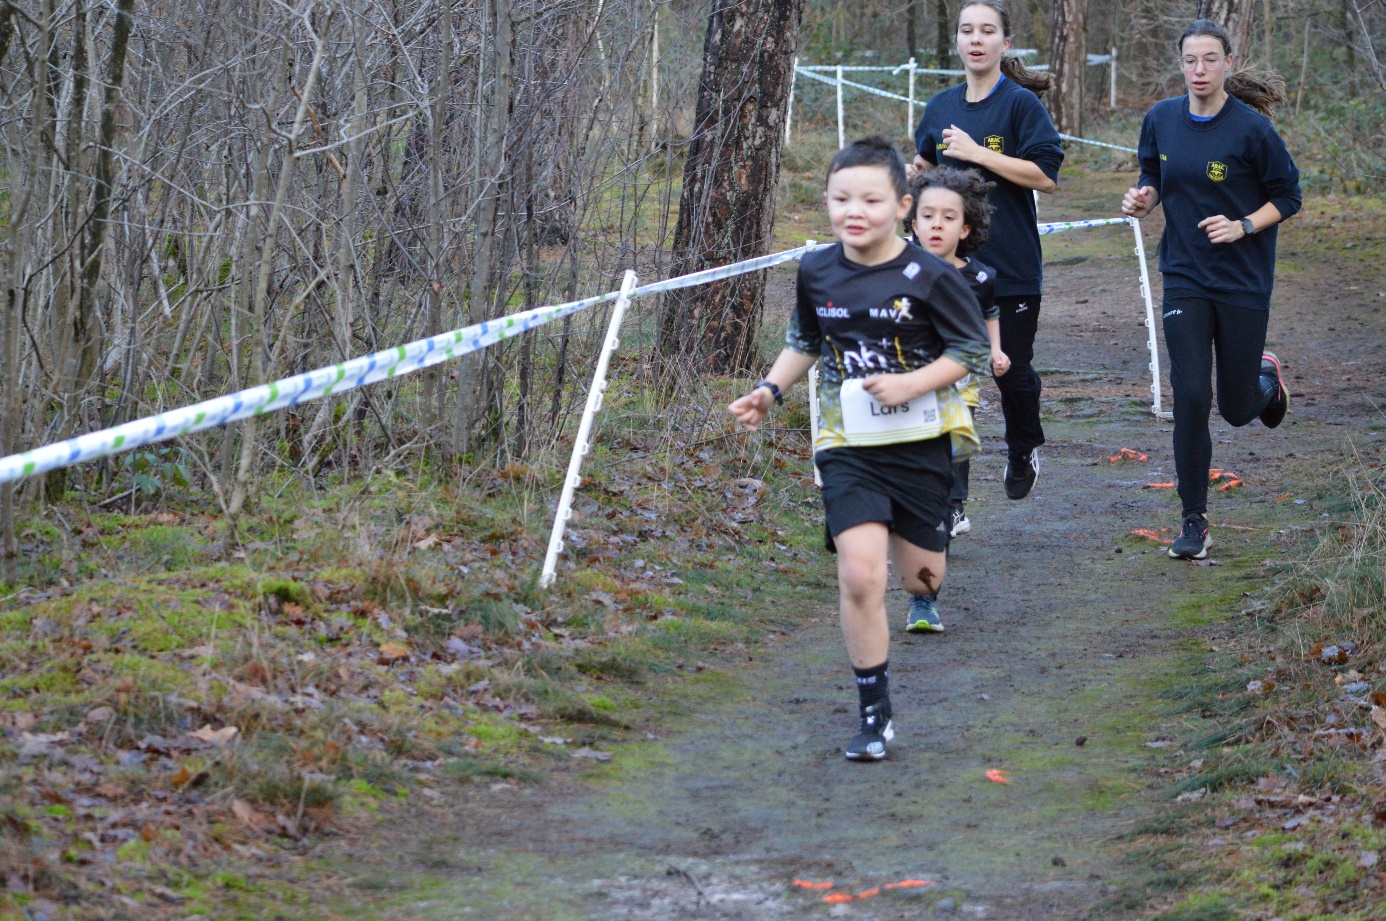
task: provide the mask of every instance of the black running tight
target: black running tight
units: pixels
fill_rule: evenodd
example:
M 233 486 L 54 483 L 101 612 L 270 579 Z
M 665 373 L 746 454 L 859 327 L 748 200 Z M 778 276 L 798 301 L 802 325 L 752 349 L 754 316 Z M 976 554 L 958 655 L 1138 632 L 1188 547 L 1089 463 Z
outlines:
M 1185 514 L 1206 514 L 1212 451 L 1209 423 L 1212 401 L 1212 375 L 1215 352 L 1216 357 L 1218 410 L 1226 422 L 1239 428 L 1256 418 L 1276 393 L 1275 385 L 1261 376 L 1261 359 L 1266 337 L 1269 311 L 1240 307 L 1214 301 L 1191 292 L 1172 290 L 1165 293 L 1162 311 L 1164 335 L 1169 355 L 1174 419 L 1173 444 L 1179 493 Z

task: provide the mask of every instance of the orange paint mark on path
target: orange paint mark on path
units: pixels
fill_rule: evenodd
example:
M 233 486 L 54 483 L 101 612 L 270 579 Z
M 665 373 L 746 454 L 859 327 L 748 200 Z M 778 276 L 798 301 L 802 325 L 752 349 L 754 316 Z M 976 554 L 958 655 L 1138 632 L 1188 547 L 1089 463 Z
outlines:
M 1173 540 L 1162 536 L 1169 529 L 1163 528 L 1158 531 L 1147 529 L 1137 529 L 1130 532 L 1131 535 L 1141 537 L 1163 544 L 1172 544 Z
M 1145 488 L 1160 489 L 1172 488 L 1177 484 L 1172 481 L 1170 482 L 1162 482 L 1158 483 L 1154 482 L 1145 484 Z
M 1242 480 L 1239 478 L 1234 478 L 1229 480 L 1221 486 L 1219 488 L 1221 492 L 1226 492 L 1231 489 L 1244 485 Z
M 875 887 L 856 894 L 856 899 L 864 899 L 873 897 L 879 895 L 882 891 L 880 887 Z
M 1126 460 L 1144 462 L 1148 460 L 1148 455 L 1129 448 L 1120 448 L 1117 454 L 1112 455 L 1109 459 L 1109 463 L 1115 463 Z
M 930 881 L 911 879 L 906 879 L 898 882 L 887 884 L 884 888 L 888 890 L 895 889 L 903 889 L 925 887 L 933 885 Z
M 792 886 L 803 889 L 814 890 L 823 890 L 832 888 L 834 884 L 829 881 L 822 882 L 797 879 L 793 881 Z
M 844 893 L 835 893 L 824 896 L 823 901 L 829 904 L 839 904 L 849 902 L 855 898 L 852 895 Z
M 986 779 L 995 784 L 1010 784 L 1011 782 L 1005 771 L 997 769 L 990 769 L 985 772 Z

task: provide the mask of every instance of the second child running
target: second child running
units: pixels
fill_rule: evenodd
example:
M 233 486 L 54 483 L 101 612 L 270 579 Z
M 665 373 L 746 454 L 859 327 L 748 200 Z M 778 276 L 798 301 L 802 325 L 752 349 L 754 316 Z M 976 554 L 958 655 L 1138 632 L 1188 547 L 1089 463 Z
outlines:
M 752 432 L 787 390 L 821 359 L 820 428 L 815 441 L 815 463 L 821 476 L 828 549 L 837 551 L 841 627 L 859 693 L 860 725 L 844 751 L 849 760 L 881 760 L 895 731 L 888 682 L 889 626 L 885 606 L 889 556 L 910 594 L 935 595 L 945 576 L 952 456 L 977 448 L 970 413 L 952 385 L 968 373 L 986 369 L 989 349 L 980 309 L 959 273 L 897 234 L 911 207 L 903 160 L 888 140 L 872 136 L 839 150 L 829 169 L 826 194 L 828 216 L 838 243 L 807 254 L 800 263 L 796 302 L 783 349 L 764 379 L 728 408 Z
M 999 314 L 994 293 L 995 270 L 971 256 L 987 241 L 992 208 L 986 197 L 994 185 L 984 180 L 976 171 L 941 167 L 912 176 L 908 187 L 915 203 L 912 216 L 906 222 L 906 230 L 922 248 L 959 269 L 981 307 L 990 344 L 990 361 L 993 374 L 999 378 L 1009 370 L 1011 361 L 1001 348 Z M 969 494 L 970 457 L 954 458 L 952 472 L 950 536 L 956 537 L 972 530 L 964 508 Z M 943 628 L 934 596 L 913 595 L 906 629 L 913 632 L 942 632 Z M 955 384 L 974 420 L 980 400 L 980 380 L 970 373 Z

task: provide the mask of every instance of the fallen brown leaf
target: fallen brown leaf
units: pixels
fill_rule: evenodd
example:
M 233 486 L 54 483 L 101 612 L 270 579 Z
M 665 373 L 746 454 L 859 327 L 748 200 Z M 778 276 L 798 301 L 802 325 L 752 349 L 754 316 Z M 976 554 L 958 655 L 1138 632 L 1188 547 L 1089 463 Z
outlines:
M 188 733 L 193 737 L 210 744 L 219 745 L 225 745 L 231 742 L 239 732 L 238 727 L 231 724 L 220 729 L 214 729 L 208 724 L 195 731 Z
M 388 642 L 380 646 L 378 652 L 378 658 L 381 665 L 389 665 L 409 657 L 410 651 L 408 647 L 398 643 Z

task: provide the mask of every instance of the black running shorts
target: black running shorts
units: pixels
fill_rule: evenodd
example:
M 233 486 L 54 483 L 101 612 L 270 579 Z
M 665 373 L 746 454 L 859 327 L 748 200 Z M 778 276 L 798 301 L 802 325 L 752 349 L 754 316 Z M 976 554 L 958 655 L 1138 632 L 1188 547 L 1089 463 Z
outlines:
M 949 543 L 948 518 L 952 480 L 950 437 L 946 435 L 931 439 L 883 446 L 834 448 L 818 452 L 814 458 L 823 483 L 821 490 L 826 512 L 826 549 L 836 553 L 834 537 L 847 529 L 868 522 L 882 522 L 907 542 L 927 550 L 945 552 Z

